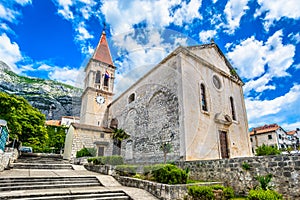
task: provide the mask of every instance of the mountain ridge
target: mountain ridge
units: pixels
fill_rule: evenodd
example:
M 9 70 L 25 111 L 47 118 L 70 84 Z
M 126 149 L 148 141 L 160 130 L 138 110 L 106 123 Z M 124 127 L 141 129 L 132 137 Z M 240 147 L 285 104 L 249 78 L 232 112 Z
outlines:
M 61 119 L 62 116 L 80 116 L 81 99 L 82 89 L 62 83 L 56 81 L 37 78 L 34 78 L 23 76 L 18 75 L 14 72 L 11 69 L 6 63 L 0 61 L 0 91 L 5 92 L 9 94 L 13 94 L 24 97 L 32 106 L 40 110 L 45 115 L 47 120 L 51 119 L 56 120 Z

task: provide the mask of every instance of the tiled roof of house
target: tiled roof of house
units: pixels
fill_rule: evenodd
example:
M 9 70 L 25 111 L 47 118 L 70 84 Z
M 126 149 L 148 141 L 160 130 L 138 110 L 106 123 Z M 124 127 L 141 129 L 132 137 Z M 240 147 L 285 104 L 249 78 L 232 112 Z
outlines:
M 273 132 L 280 128 L 280 126 L 276 124 L 269 124 L 271 125 L 266 125 L 259 127 L 253 128 L 250 133 L 250 135 L 254 135 L 266 133 L 271 132 Z
M 95 51 L 93 55 L 93 59 L 106 63 L 110 65 L 113 65 L 113 63 L 110 52 L 109 47 L 107 42 L 106 37 L 105 31 L 103 31 L 99 42 Z
M 287 134 L 290 135 L 294 135 L 296 132 L 296 130 L 292 130 L 294 131 L 288 131 Z
M 47 125 L 52 126 L 60 126 L 61 125 L 61 121 L 59 120 L 48 120 L 44 123 Z

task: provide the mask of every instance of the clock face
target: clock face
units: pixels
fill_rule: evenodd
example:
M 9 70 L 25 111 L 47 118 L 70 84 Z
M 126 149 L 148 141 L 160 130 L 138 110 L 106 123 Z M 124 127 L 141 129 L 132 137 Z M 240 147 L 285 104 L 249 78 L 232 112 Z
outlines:
M 97 96 L 96 98 L 96 102 L 100 104 L 106 103 L 105 102 L 105 98 L 104 97 L 100 95 L 101 96 Z

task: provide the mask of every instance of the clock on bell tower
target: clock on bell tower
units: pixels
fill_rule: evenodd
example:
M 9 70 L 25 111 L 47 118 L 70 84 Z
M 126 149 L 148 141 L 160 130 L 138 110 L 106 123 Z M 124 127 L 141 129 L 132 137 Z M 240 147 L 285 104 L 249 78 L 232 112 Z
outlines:
M 89 125 L 98 126 L 107 126 L 107 121 L 106 116 L 107 110 L 107 106 L 112 102 L 115 73 L 116 68 L 113 64 L 108 44 L 106 38 L 106 34 L 103 30 L 100 40 L 94 53 L 92 57 L 89 61 L 85 69 L 84 91 L 81 97 L 82 101 L 81 106 L 80 123 Z

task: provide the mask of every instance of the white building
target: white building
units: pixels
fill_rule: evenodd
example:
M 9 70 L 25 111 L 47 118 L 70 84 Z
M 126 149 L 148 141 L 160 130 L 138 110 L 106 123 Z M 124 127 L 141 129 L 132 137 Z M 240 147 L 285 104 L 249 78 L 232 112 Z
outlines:
M 269 146 L 273 146 L 283 150 L 289 147 L 296 149 L 297 143 L 299 144 L 299 138 L 297 138 L 297 131 L 286 132 L 283 128 L 276 124 L 269 124 L 271 125 L 266 125 L 259 127 L 253 128 L 250 133 L 250 139 L 252 147 L 252 152 L 254 153 L 256 148 L 264 144 Z

